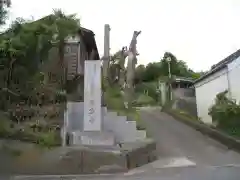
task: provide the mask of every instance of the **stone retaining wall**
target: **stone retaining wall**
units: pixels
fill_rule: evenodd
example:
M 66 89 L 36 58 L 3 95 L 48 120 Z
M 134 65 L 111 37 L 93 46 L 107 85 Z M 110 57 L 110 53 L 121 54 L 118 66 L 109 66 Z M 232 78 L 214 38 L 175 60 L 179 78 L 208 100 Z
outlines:
M 143 140 L 131 143 L 126 143 L 122 144 L 122 147 L 88 147 L 84 146 L 72 147 L 61 147 L 48 150 L 41 149 L 29 148 L 25 151 L 22 151 L 21 155 L 14 157 L 10 157 L 11 156 L 4 153 L 4 158 L 6 155 L 10 158 L 5 158 L 5 160 L 10 162 L 3 162 L 10 165 L 6 167 L 0 167 L 0 174 L 23 175 L 57 175 L 80 174 L 88 174 L 111 173 L 115 173 L 126 172 L 130 169 L 146 164 L 156 159 L 155 152 L 156 148 L 156 144 L 153 140 L 149 139 Z
M 125 156 L 126 156 L 127 168 L 130 169 L 142 166 L 143 165 L 151 162 L 155 160 L 156 160 L 157 156 L 156 155 L 156 144 L 154 141 L 150 140 L 149 142 L 144 142 L 147 144 L 140 143 L 139 146 L 141 147 L 137 148 L 131 148 L 127 150 Z M 127 148 L 128 144 L 124 144 L 123 147 L 123 148 Z

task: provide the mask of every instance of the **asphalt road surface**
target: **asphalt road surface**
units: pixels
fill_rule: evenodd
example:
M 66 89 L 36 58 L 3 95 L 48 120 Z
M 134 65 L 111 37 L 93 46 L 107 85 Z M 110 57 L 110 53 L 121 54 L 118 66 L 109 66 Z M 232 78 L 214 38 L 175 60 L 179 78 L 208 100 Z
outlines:
M 229 149 L 225 146 L 206 136 L 186 125 L 176 120 L 170 116 L 162 112 L 155 108 L 153 109 L 150 108 L 146 109 L 141 109 L 140 113 L 149 133 L 157 142 L 157 151 L 159 158 L 158 160 L 152 163 L 135 169 L 128 172 L 128 173 L 116 175 L 80 176 L 63 176 L 65 177 L 53 176 L 17 177 L 13 179 L 23 179 L 28 180 L 32 179 L 37 180 L 61 180 L 59 179 L 68 180 L 83 180 L 87 179 L 106 180 L 148 180 L 240 180 L 240 154 L 234 151 Z
M 240 154 L 234 151 L 229 149 L 222 144 L 204 135 L 192 128 L 176 120 L 172 117 L 165 113 L 161 112 L 157 110 L 147 110 L 145 111 L 141 111 L 141 115 L 151 136 L 156 140 L 158 153 L 160 158 L 186 158 L 191 161 L 195 163 L 199 166 L 211 166 L 234 165 L 240 165 Z

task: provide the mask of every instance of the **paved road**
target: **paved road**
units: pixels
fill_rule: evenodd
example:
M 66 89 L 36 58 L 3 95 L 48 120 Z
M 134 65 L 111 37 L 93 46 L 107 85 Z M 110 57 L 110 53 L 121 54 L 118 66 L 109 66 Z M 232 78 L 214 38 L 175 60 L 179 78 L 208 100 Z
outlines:
M 25 177 L 17 178 L 15 179 L 23 179 L 28 180 L 32 179 L 37 180 L 57 180 L 64 179 L 68 180 L 73 179 L 79 180 L 92 179 L 101 180 L 105 179 L 118 180 L 143 180 L 147 179 L 152 180 L 223 180 L 240 180 L 240 154 L 228 149 L 228 148 L 221 144 L 193 129 L 177 121 L 170 116 L 159 111 L 160 110 L 155 108 L 153 109 L 149 108 L 147 109 L 142 109 L 140 113 L 143 120 L 150 134 L 157 142 L 157 151 L 160 159 L 152 163 L 136 169 L 124 174 L 103 176 L 78 176 L 63 177 L 61 178 L 57 176 L 49 177 L 41 177 L 29 178 Z
M 141 111 L 142 120 L 143 119 L 151 136 L 157 141 L 157 146 L 158 153 L 161 158 L 185 157 L 194 162 L 199 166 L 204 166 L 209 165 L 213 166 L 230 165 L 240 165 L 240 154 L 234 151 L 230 150 L 225 146 L 214 140 L 204 135 L 192 128 L 176 120 L 172 117 L 165 113 L 156 110 Z
M 80 176 L 58 177 L 45 177 L 47 178 L 42 177 L 28 178 L 27 177 L 21 178 L 14 178 L 17 180 L 239 180 L 240 178 L 239 171 L 240 169 L 232 167 L 233 168 L 198 168 L 194 167 L 190 168 L 189 167 L 187 168 L 175 168 L 163 169 L 156 171 L 158 172 L 153 172 L 138 174 L 130 176 L 119 175 L 99 176 Z M 6 178 L 2 179 L 0 180 L 6 180 Z

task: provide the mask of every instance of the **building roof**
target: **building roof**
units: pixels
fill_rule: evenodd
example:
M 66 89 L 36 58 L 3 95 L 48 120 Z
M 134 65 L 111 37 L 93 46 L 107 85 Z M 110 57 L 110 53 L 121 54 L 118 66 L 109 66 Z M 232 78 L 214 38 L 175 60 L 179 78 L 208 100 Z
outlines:
M 87 50 L 89 53 L 90 54 L 94 49 L 95 53 L 93 59 L 94 60 L 99 60 L 100 58 L 97 47 L 95 39 L 95 34 L 91 30 L 81 27 L 79 30 L 79 32 L 82 37 Z
M 175 76 L 173 81 L 178 82 L 186 82 L 193 83 L 194 82 L 193 78 L 185 77 Z
M 209 71 L 202 76 L 196 80 L 195 79 L 194 84 L 199 82 L 203 80 L 216 72 L 217 72 L 222 69 L 228 66 L 226 65 L 230 63 L 239 57 L 240 55 L 240 49 L 238 50 L 227 57 L 211 67 L 210 71 Z

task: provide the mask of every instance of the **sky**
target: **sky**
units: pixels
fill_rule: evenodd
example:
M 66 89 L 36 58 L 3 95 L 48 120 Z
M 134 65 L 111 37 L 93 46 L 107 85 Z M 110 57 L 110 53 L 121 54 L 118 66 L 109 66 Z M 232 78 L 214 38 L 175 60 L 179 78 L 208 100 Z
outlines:
M 167 50 L 172 53 L 180 60 L 184 60 L 190 68 L 196 71 L 207 70 L 213 65 L 226 57 L 240 48 L 240 0 L 66 0 L 68 1 L 60 0 L 12 0 L 12 8 L 10 9 L 9 22 L 18 17 L 38 19 L 51 13 L 53 9 L 60 8 L 67 14 L 76 13 L 80 20 L 83 27 L 90 29 L 94 32 L 99 52 L 103 55 L 104 33 L 104 24 L 109 24 L 111 28 L 110 37 L 110 41 L 111 53 L 118 51 L 124 46 L 129 46 L 132 35 L 134 30 L 141 30 L 142 32 L 138 38 L 137 50 L 140 54 L 138 57 L 138 63 L 146 65 L 150 62 L 159 61 Z

